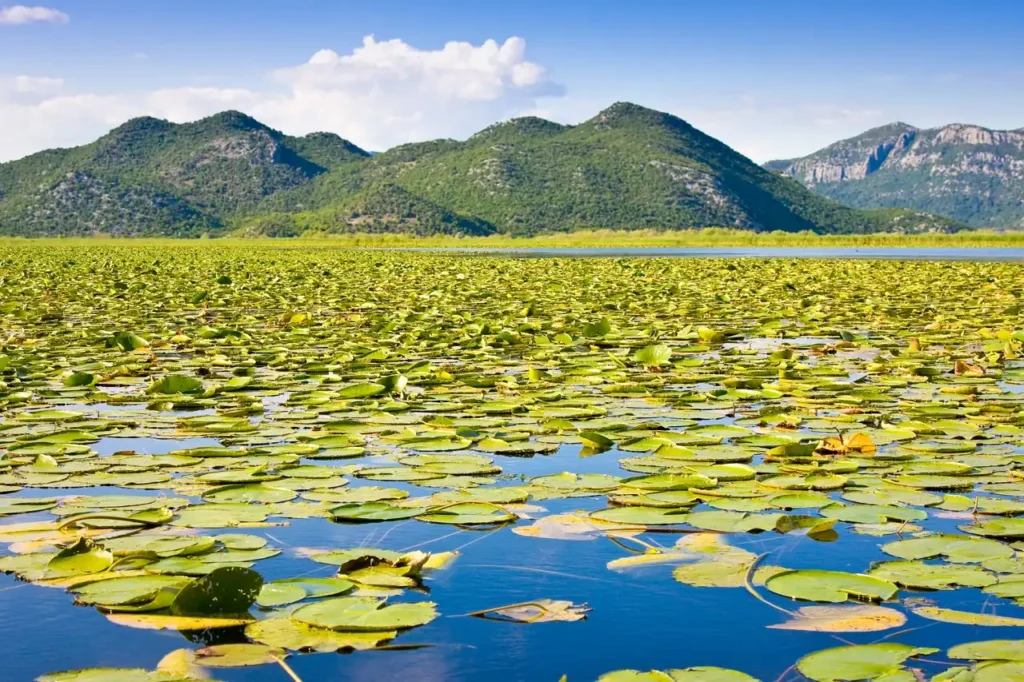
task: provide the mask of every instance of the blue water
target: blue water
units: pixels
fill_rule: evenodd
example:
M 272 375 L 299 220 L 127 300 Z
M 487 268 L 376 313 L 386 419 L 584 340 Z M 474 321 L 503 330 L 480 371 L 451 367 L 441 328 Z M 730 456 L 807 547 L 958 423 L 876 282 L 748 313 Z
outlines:
M 866 247 L 862 248 L 828 247 L 703 247 L 681 248 L 674 247 L 630 248 L 615 247 L 603 248 L 485 248 L 469 247 L 465 248 L 409 248 L 397 250 L 449 253 L 500 255 L 516 257 L 643 257 L 710 258 L 730 257 L 743 258 L 801 258 L 957 261 L 1016 262 L 1024 261 L 1024 248 L 949 248 L 927 247 Z
M 620 668 L 656 669 L 709 665 L 737 668 L 768 682 L 778 679 L 802 654 L 846 643 L 871 643 L 893 632 L 832 635 L 765 629 L 786 618 L 740 588 L 693 588 L 674 581 L 669 563 L 614 573 L 605 564 L 628 553 L 607 539 L 568 541 L 521 537 L 507 527 L 489 531 L 466 531 L 414 521 L 344 526 L 315 519 L 291 521 L 289 526 L 241 531 L 264 535 L 284 553 L 254 566 L 269 580 L 300 575 L 329 576 L 333 569 L 297 555 L 296 549 L 377 546 L 390 549 L 459 550 L 462 555 L 445 570 L 432 572 L 426 584 L 443 617 L 399 636 L 393 644 L 427 645 L 419 649 L 291 656 L 288 663 L 304 681 L 347 680 L 358 682 L 554 682 L 567 673 L 571 682 L 593 681 L 603 673 Z M 75 607 L 64 591 L 24 584 L 6 575 L 0 578 L 0 636 L 3 654 L 2 681 L 22 682 L 51 671 L 98 666 L 151 668 L 172 649 L 197 646 L 178 633 L 137 630 L 111 624 L 92 607 Z M 730 535 L 728 540 L 755 553 L 768 553 L 763 563 L 796 568 L 823 568 L 859 572 L 885 557 L 877 546 L 893 539 L 857 535 L 839 523 L 839 542 L 823 543 L 795 534 Z M 539 598 L 564 599 L 587 604 L 593 609 L 585 622 L 525 625 L 464 617 L 466 612 Z M 613 451 L 580 458 L 580 446 L 564 446 L 554 455 L 529 458 L 496 457 L 504 472 L 532 476 L 563 471 L 623 474 L 616 461 L 625 454 Z M 943 625 L 911 615 L 899 642 L 944 648 L 964 641 L 1018 637 L 1014 629 Z M 216 679 L 242 682 L 283 682 L 287 676 L 276 666 L 214 670 Z M 139 452 L 166 452 L 173 441 L 109 438 L 92 447 L 104 454 L 132 446 Z M 985 599 L 978 589 L 925 594 L 945 606 L 977 611 Z M 551 513 L 603 508 L 603 497 L 538 502 Z M 678 535 L 648 532 L 644 539 L 670 547 Z M 953 531 L 957 522 L 934 517 L 925 523 L 932 529 Z M 60 495 L 115 493 L 115 489 L 59 490 Z M 238 632 L 220 631 L 218 642 L 244 641 Z M 1000 599 L 1000 615 L 1013 615 L 1022 610 Z M 47 514 L 18 516 L 16 522 L 50 518 Z M 51 496 L 55 491 L 27 490 L 19 495 Z M 792 609 L 799 606 L 772 596 L 774 602 Z M 352 486 L 376 483 L 353 478 Z

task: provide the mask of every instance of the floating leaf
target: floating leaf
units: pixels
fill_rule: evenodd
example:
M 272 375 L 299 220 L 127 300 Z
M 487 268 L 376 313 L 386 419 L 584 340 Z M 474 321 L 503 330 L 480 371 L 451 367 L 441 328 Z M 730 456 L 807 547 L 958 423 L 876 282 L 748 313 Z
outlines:
M 950 658 L 979 661 L 998 660 L 1024 661 L 1024 640 L 988 640 L 961 644 L 950 648 L 947 654 Z
M 906 616 L 902 613 L 890 608 L 872 605 L 840 605 L 836 606 L 808 606 L 799 608 L 792 619 L 780 624 L 767 626 L 772 629 L 824 632 L 869 632 L 880 631 L 902 626 L 906 623 Z
M 908 658 L 936 653 L 937 649 L 918 648 L 896 643 L 885 643 L 839 647 L 816 652 L 801 658 L 797 663 L 798 671 L 815 682 L 853 682 L 861 680 L 872 680 L 897 671 Z
M 714 667 L 693 667 L 682 669 L 672 669 L 665 671 L 654 671 L 644 672 L 633 670 L 623 670 L 607 673 L 598 678 L 598 682 L 759 682 L 757 679 L 738 671 Z
M 355 632 L 339 632 L 323 627 L 318 627 L 287 617 L 256 621 L 246 626 L 245 633 L 250 639 L 270 646 L 293 650 L 328 652 L 351 650 L 372 649 L 385 643 L 397 636 L 397 631 Z
M 180 375 L 168 375 L 150 385 L 146 392 L 150 394 L 188 394 L 201 392 L 203 389 L 203 385 L 201 381 L 193 377 L 188 377 Z
M 911 608 L 912 612 L 917 615 L 931 620 L 962 625 L 1005 627 L 1024 626 L 1024 619 L 991 614 L 975 613 L 930 606 L 916 606 Z
M 263 584 L 262 576 L 255 571 L 245 568 L 226 566 L 214 570 L 207 575 L 186 585 L 177 595 L 170 607 L 172 615 L 193 617 L 224 616 L 246 613 L 259 594 Z
M 764 584 L 767 589 L 779 595 L 810 601 L 841 603 L 851 598 L 870 600 L 887 600 L 894 596 L 898 590 L 896 585 L 886 580 L 873 576 L 832 571 L 814 570 L 795 570 L 780 573 L 768 579 Z
M 650 367 L 658 367 L 665 364 L 670 360 L 672 353 L 671 348 L 664 344 L 659 343 L 646 346 L 636 351 L 633 357 L 634 361 L 642 365 Z
M 164 671 L 148 671 L 144 669 L 110 668 L 92 668 L 88 669 L 76 670 L 47 674 L 36 678 L 36 682 L 197 682 L 203 678 L 190 677 Z
M 539 623 L 561 621 L 572 622 L 586 619 L 589 608 L 585 605 L 577 605 L 570 601 L 560 600 L 538 599 L 526 602 L 475 612 L 469 615 L 485 618 L 506 620 L 523 623 Z
M 306 624 L 344 632 L 381 632 L 408 628 L 426 624 L 437 616 L 435 605 L 429 602 L 394 604 L 389 605 L 382 600 L 372 598 L 350 597 L 337 597 L 316 602 L 298 609 L 292 613 L 292 618 Z
M 240 644 L 220 644 L 206 647 L 196 650 L 195 654 L 197 663 L 202 666 L 219 668 L 228 667 L 242 667 L 262 665 L 275 662 L 284 658 L 289 654 L 282 649 L 260 644 L 242 643 Z

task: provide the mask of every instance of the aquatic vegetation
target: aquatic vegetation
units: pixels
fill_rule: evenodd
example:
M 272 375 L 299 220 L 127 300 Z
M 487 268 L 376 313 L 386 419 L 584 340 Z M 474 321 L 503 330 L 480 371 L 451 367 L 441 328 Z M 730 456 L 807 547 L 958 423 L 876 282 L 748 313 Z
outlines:
M 729 260 L 509 259 L 233 244 L 58 244 L 9 242 L 0 251 L 0 569 L 34 585 L 67 591 L 68 601 L 104 614 L 103 625 L 183 632 L 194 644 L 157 667 L 68 671 L 41 680 L 199 680 L 204 668 L 274 665 L 308 654 L 428 645 L 439 619 L 473 614 L 472 627 L 584 628 L 601 613 L 599 600 L 539 591 L 454 612 L 433 586 L 467 579 L 457 552 L 470 541 L 501 534 L 542 551 L 607 545 L 617 554 L 596 564 L 573 561 L 570 575 L 625 586 L 635 572 L 651 572 L 672 595 L 737 593 L 778 620 L 767 627 L 821 640 L 794 665 L 807 679 L 904 681 L 924 670 L 935 679 L 1013 680 L 1022 666 L 1017 639 L 952 649 L 963 670 L 929 659 L 931 650 L 899 642 L 908 617 L 962 628 L 1021 626 L 1024 591 L 1024 339 L 1021 267 L 1015 264 Z M 680 660 L 678 669 L 609 672 L 605 680 L 749 680 L 749 672 L 693 665 L 736 661 Z M 372 531 L 363 544 L 296 549 L 276 537 L 291 523 Z M 411 527 L 436 530 L 429 550 L 397 542 L 390 532 Z M 884 632 L 896 639 L 836 648 L 833 634 Z M 877 548 L 872 560 L 835 562 L 848 546 Z M 309 568 L 287 574 L 268 569 L 285 556 Z M 964 595 L 958 604 L 914 596 Z M 795 561 L 775 540 L 806 551 Z M 515 558 L 496 554 L 491 563 L 511 565 Z

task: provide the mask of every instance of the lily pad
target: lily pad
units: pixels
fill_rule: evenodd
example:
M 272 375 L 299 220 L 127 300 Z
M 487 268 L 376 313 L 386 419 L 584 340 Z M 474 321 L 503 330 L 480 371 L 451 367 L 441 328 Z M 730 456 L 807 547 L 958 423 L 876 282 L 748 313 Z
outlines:
M 383 632 L 414 627 L 425 624 L 433 620 L 437 615 L 435 603 L 427 602 L 388 604 L 382 600 L 372 598 L 350 597 L 337 597 L 316 602 L 300 608 L 292 613 L 292 619 L 314 626 L 342 632 Z
M 884 579 L 868 575 L 818 570 L 796 570 L 780 573 L 768 579 L 764 586 L 770 591 L 780 595 L 802 600 L 835 603 L 842 603 L 849 599 L 878 600 L 884 601 L 893 597 L 898 590 L 896 585 Z
M 904 662 L 913 657 L 935 653 L 938 649 L 918 648 L 896 643 L 874 644 L 837 647 L 813 653 L 801 658 L 797 663 L 797 670 L 805 676 L 816 682 L 854 682 L 862 680 L 873 680 L 900 670 Z

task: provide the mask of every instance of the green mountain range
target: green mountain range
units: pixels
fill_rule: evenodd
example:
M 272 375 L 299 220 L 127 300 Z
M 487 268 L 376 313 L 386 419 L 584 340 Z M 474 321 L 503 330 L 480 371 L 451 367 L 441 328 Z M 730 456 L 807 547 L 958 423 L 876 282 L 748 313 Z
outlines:
M 946 215 L 975 227 L 1024 228 L 1024 130 L 1000 131 L 972 125 L 954 124 L 932 129 L 922 129 L 899 122 L 870 130 L 858 136 L 838 142 L 803 158 L 769 162 L 766 167 L 798 180 L 812 190 L 846 204 L 865 209 L 900 207 Z
M 493 125 L 464 141 L 441 140 L 403 145 L 374 156 L 334 134 L 320 133 L 291 138 L 239 112 L 225 112 L 193 123 L 175 124 L 152 118 L 132 119 L 91 144 L 75 148 L 50 150 L 0 165 L 0 235 L 218 235 L 232 232 L 250 235 L 291 236 L 307 233 L 398 232 L 421 234 L 533 234 L 604 228 L 611 229 L 729 227 L 759 231 L 774 230 L 843 233 L 956 231 L 963 225 L 938 216 L 907 210 L 864 211 L 852 209 L 813 193 L 794 180 L 764 168 L 672 115 L 621 102 L 576 126 L 566 126 L 530 116 Z

